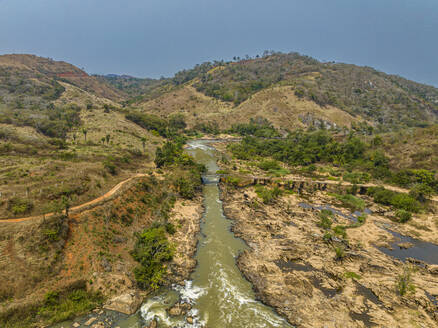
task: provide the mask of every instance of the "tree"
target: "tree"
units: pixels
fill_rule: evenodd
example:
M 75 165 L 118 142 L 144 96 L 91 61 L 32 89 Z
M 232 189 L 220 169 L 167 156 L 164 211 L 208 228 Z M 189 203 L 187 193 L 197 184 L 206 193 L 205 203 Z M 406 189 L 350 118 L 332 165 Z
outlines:
M 69 214 L 70 206 L 71 208 L 70 199 L 68 197 L 64 196 L 62 196 L 61 202 L 63 209 L 64 207 L 66 217 L 68 218 Z
M 82 132 L 83 133 L 85 142 L 87 141 L 87 135 L 88 131 L 85 127 L 84 129 L 83 127 Z
M 170 117 L 169 122 L 170 127 L 174 129 L 181 130 L 187 127 L 186 126 L 184 115 L 180 114 L 175 114 Z
M 145 153 L 146 141 L 147 140 L 146 137 L 141 137 L 142 144 L 143 148 L 143 152 Z
M 416 183 L 411 189 L 409 193 L 410 196 L 421 202 L 426 202 L 426 201 L 433 193 L 433 189 L 429 186 L 423 183 Z
M 111 137 L 108 133 L 105 138 L 107 143 L 108 146 Z

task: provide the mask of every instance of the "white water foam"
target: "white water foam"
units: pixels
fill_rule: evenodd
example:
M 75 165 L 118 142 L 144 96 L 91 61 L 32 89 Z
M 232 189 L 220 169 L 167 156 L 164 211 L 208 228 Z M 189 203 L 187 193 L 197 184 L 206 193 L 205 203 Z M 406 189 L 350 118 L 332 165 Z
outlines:
M 197 149 L 206 150 L 212 150 L 215 149 L 205 144 L 201 143 L 196 143 L 198 142 L 190 143 L 189 141 L 187 149 L 192 150 Z
M 166 308 L 163 304 L 166 304 L 166 295 L 161 295 L 150 298 L 147 302 L 143 304 L 140 311 L 143 319 L 149 324 L 154 319 L 170 327 L 185 328 L 201 328 L 205 326 L 205 320 L 199 320 L 199 311 L 196 309 L 192 309 L 187 313 L 187 317 L 192 317 L 194 323 L 190 324 L 184 319 L 173 318 L 168 315 Z M 193 281 L 185 281 L 185 286 L 173 285 L 172 288 L 174 291 L 178 292 L 180 301 L 183 303 L 187 303 L 191 305 L 195 304 L 196 300 L 205 293 L 204 289 L 197 286 L 193 286 Z
M 193 286 L 193 281 L 189 280 L 186 280 L 184 286 L 176 285 L 172 287 L 172 288 L 180 294 L 180 299 L 184 302 L 193 305 L 196 300 L 201 296 L 205 294 L 206 290 L 202 288 L 197 286 Z

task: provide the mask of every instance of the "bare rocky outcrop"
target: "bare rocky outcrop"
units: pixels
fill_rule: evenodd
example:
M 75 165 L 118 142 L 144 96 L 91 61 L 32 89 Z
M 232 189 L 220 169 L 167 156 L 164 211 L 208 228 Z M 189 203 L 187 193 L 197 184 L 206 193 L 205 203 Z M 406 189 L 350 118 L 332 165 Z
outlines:
M 105 309 L 111 310 L 119 312 L 130 315 L 136 312 L 142 303 L 143 298 L 137 290 L 132 290 L 126 293 L 115 297 L 108 301 L 104 306 Z
M 197 199 L 190 201 L 187 200 L 183 202 L 176 203 L 169 220 L 174 226 L 178 226 L 177 230 L 174 234 L 169 236 L 171 243 L 177 248 L 173 259 L 169 266 L 170 272 L 169 278 L 172 283 L 183 284 L 185 280 L 189 279 L 190 275 L 195 269 L 197 262 L 195 258 L 197 247 L 198 239 L 197 237 L 200 231 L 200 223 L 203 212 L 202 197 L 198 197 Z

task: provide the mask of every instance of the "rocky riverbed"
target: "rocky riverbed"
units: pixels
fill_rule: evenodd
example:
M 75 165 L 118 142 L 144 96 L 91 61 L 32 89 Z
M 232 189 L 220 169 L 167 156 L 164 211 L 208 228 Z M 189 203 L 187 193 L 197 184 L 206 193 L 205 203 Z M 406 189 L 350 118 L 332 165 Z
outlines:
M 345 327 L 438 327 L 437 297 L 438 293 L 438 271 L 436 266 L 412 259 L 403 262 L 381 252 L 378 247 L 389 247 L 394 241 L 394 235 L 383 228 L 394 224 L 383 215 L 370 214 L 363 225 L 346 230 L 346 238 L 333 234 L 327 235 L 327 231 L 317 226 L 320 211 L 312 207 L 304 208 L 299 204 L 304 201 L 310 204 L 331 204 L 334 200 L 323 192 L 318 191 L 304 199 L 296 194 L 285 194 L 270 205 L 263 204 L 255 192 L 254 187 L 238 188 L 221 183 L 221 193 L 225 215 L 232 220 L 234 233 L 248 244 L 249 249 L 240 255 L 237 262 L 242 273 L 253 285 L 258 298 L 274 308 L 292 324 L 298 327 L 322 327 L 326 328 Z M 349 215 L 333 215 L 334 225 L 352 225 Z M 401 280 L 406 282 L 407 291 L 402 297 L 399 292 Z M 347 209 L 338 208 L 340 213 L 351 214 Z M 380 213 L 386 212 L 380 208 Z

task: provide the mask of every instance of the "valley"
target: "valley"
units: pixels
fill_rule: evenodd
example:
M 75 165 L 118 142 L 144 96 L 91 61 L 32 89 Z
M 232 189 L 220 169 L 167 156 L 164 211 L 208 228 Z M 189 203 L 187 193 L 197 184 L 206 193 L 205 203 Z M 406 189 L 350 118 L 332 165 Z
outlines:
M 273 52 L 252 59 L 206 63 L 159 80 L 113 75 L 90 75 L 75 66 L 32 55 L 0 55 L 0 326 L 8 328 L 37 327 L 147 328 L 161 327 L 438 327 L 438 138 L 438 89 L 364 67 L 335 63 L 323 63 L 306 56 Z

